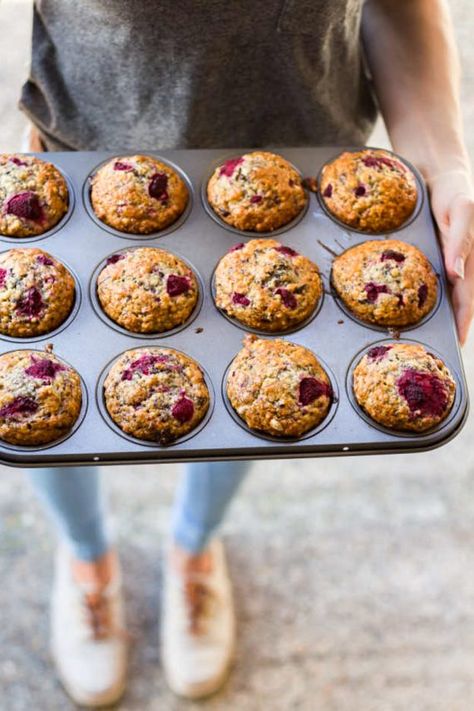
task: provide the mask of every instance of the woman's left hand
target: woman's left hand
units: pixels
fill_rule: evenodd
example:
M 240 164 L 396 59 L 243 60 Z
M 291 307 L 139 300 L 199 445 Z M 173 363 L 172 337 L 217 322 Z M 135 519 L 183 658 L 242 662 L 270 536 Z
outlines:
M 430 192 L 432 209 L 440 234 L 447 274 L 452 287 L 452 297 L 458 333 L 461 344 L 465 343 L 474 313 L 474 191 L 469 174 L 463 170 L 453 170 L 440 173 L 431 179 L 427 176 L 428 187 Z

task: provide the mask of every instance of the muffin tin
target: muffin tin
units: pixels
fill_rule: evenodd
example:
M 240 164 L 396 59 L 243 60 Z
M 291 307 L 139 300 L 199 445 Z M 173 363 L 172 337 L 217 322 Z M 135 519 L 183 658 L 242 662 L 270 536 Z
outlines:
M 80 419 L 66 439 L 40 448 L 11 446 L 0 442 L 0 461 L 15 466 L 34 466 L 101 463 L 204 461 L 208 460 L 311 457 L 335 455 L 431 450 L 457 435 L 467 417 L 468 397 L 440 247 L 437 240 L 423 181 L 415 171 L 420 193 L 416 215 L 392 235 L 420 247 L 433 264 L 441 285 L 441 297 L 433 315 L 409 331 L 407 340 L 420 342 L 444 358 L 458 385 L 455 404 L 446 422 L 424 434 L 394 432 L 381 428 L 361 413 L 351 393 L 350 375 L 355 363 L 367 348 L 382 340 L 381 328 L 365 325 L 348 316 L 331 293 L 329 279 L 333 254 L 369 239 L 384 239 L 386 235 L 368 235 L 344 227 L 328 214 L 315 195 L 310 193 L 307 211 L 287 226 L 268 234 L 307 256 L 319 265 L 326 293 L 317 314 L 285 337 L 314 351 L 326 367 L 338 397 L 324 423 L 301 438 L 279 440 L 250 431 L 231 408 L 225 395 L 225 375 L 231 361 L 240 349 L 244 333 L 251 330 L 228 319 L 214 306 L 211 287 L 215 265 L 233 244 L 265 234 L 243 233 L 221 221 L 207 206 L 205 184 L 217 164 L 247 149 L 217 150 L 146 151 L 176 168 L 185 179 L 192 196 L 187 209 L 179 221 L 161 233 L 144 236 L 123 234 L 99 222 L 92 214 L 89 199 L 89 177 L 107 159 L 135 151 L 37 154 L 55 164 L 67 178 L 71 203 L 69 211 L 58 226 L 42 236 L 24 239 L 0 236 L 3 250 L 35 243 L 65 263 L 78 281 L 81 292 L 74 315 L 55 333 L 32 339 L 13 339 L 0 336 L 0 353 L 23 348 L 41 349 L 52 342 L 55 353 L 79 371 L 86 394 Z M 199 428 L 167 447 L 126 437 L 112 422 L 104 407 L 102 393 L 103 378 L 111 363 L 125 350 L 154 344 L 183 351 L 201 364 L 211 393 L 211 408 Z M 183 258 L 193 267 L 203 292 L 196 310 L 185 326 L 163 334 L 140 336 L 126 332 L 99 315 L 94 288 L 98 267 L 112 253 L 138 245 L 164 248 Z M 334 158 L 342 149 L 331 147 L 275 149 L 305 176 L 316 176 L 324 162 Z M 387 331 L 385 340 L 398 336 Z M 280 334 L 263 336 L 274 339 Z

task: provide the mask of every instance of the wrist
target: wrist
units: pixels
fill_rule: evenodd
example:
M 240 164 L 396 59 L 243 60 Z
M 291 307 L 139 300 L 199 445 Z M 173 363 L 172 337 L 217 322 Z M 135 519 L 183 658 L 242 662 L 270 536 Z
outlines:
M 468 168 L 464 167 L 450 167 L 452 168 L 442 169 L 437 172 L 430 172 L 425 179 L 428 186 L 432 186 L 442 181 L 449 180 L 452 185 L 457 186 L 460 192 L 466 192 L 470 193 L 473 189 L 473 179 L 472 174 Z
M 412 123 L 409 125 L 403 124 L 391 127 L 390 136 L 394 150 L 411 162 L 416 166 L 428 184 L 432 182 L 441 175 L 451 173 L 465 176 L 466 180 L 470 181 L 472 174 L 470 159 L 460 132 L 453 129 L 449 130 L 445 125 L 439 126 L 439 130 L 434 131 L 427 127 L 421 126 L 414 128 Z

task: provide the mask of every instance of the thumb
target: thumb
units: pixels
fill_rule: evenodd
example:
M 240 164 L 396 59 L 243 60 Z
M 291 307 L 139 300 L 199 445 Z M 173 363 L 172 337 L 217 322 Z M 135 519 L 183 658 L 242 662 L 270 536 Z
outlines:
M 446 267 L 449 279 L 454 283 L 460 279 L 464 279 L 465 271 L 465 263 L 473 247 L 474 239 L 474 202 L 468 195 L 458 195 L 454 200 L 449 212 L 449 219 L 448 224 L 438 224 L 441 234 Z
M 452 294 L 453 303 L 459 337 L 462 345 L 465 343 L 474 313 L 474 251 L 466 262 L 466 277 L 464 280 L 458 279 L 453 289 Z

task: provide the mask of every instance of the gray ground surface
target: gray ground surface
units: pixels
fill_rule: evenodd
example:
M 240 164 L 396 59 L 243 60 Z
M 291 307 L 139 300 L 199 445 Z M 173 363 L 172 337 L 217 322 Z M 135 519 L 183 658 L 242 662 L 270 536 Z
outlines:
M 235 670 L 225 689 L 213 699 L 196 705 L 176 700 L 166 690 L 160 670 L 156 640 L 159 615 L 159 549 L 166 529 L 177 472 L 173 466 L 109 468 L 104 474 L 110 491 L 126 575 L 128 608 L 134 643 L 129 691 L 120 708 L 124 711 L 183 711 L 196 708 L 241 711 L 466 711 L 474 709 L 474 456 L 472 417 L 460 437 L 437 452 L 420 455 L 256 464 L 230 514 L 225 528 L 236 591 L 239 625 L 239 644 Z M 0 469 L 0 711 L 65 711 L 73 709 L 51 671 L 47 648 L 47 606 L 54 541 L 48 528 L 19 471 Z M 21 0 L 4 0 L 0 7 L 0 79 L 0 150 L 18 149 L 24 119 L 14 110 L 19 87 L 26 72 L 29 3 Z M 452 1 L 465 70 L 463 93 L 467 126 L 473 122 L 474 102 L 473 8 L 469 0 Z M 464 352 L 469 379 L 474 383 L 473 337 Z M 474 137 L 471 133 L 470 148 L 474 155 Z

